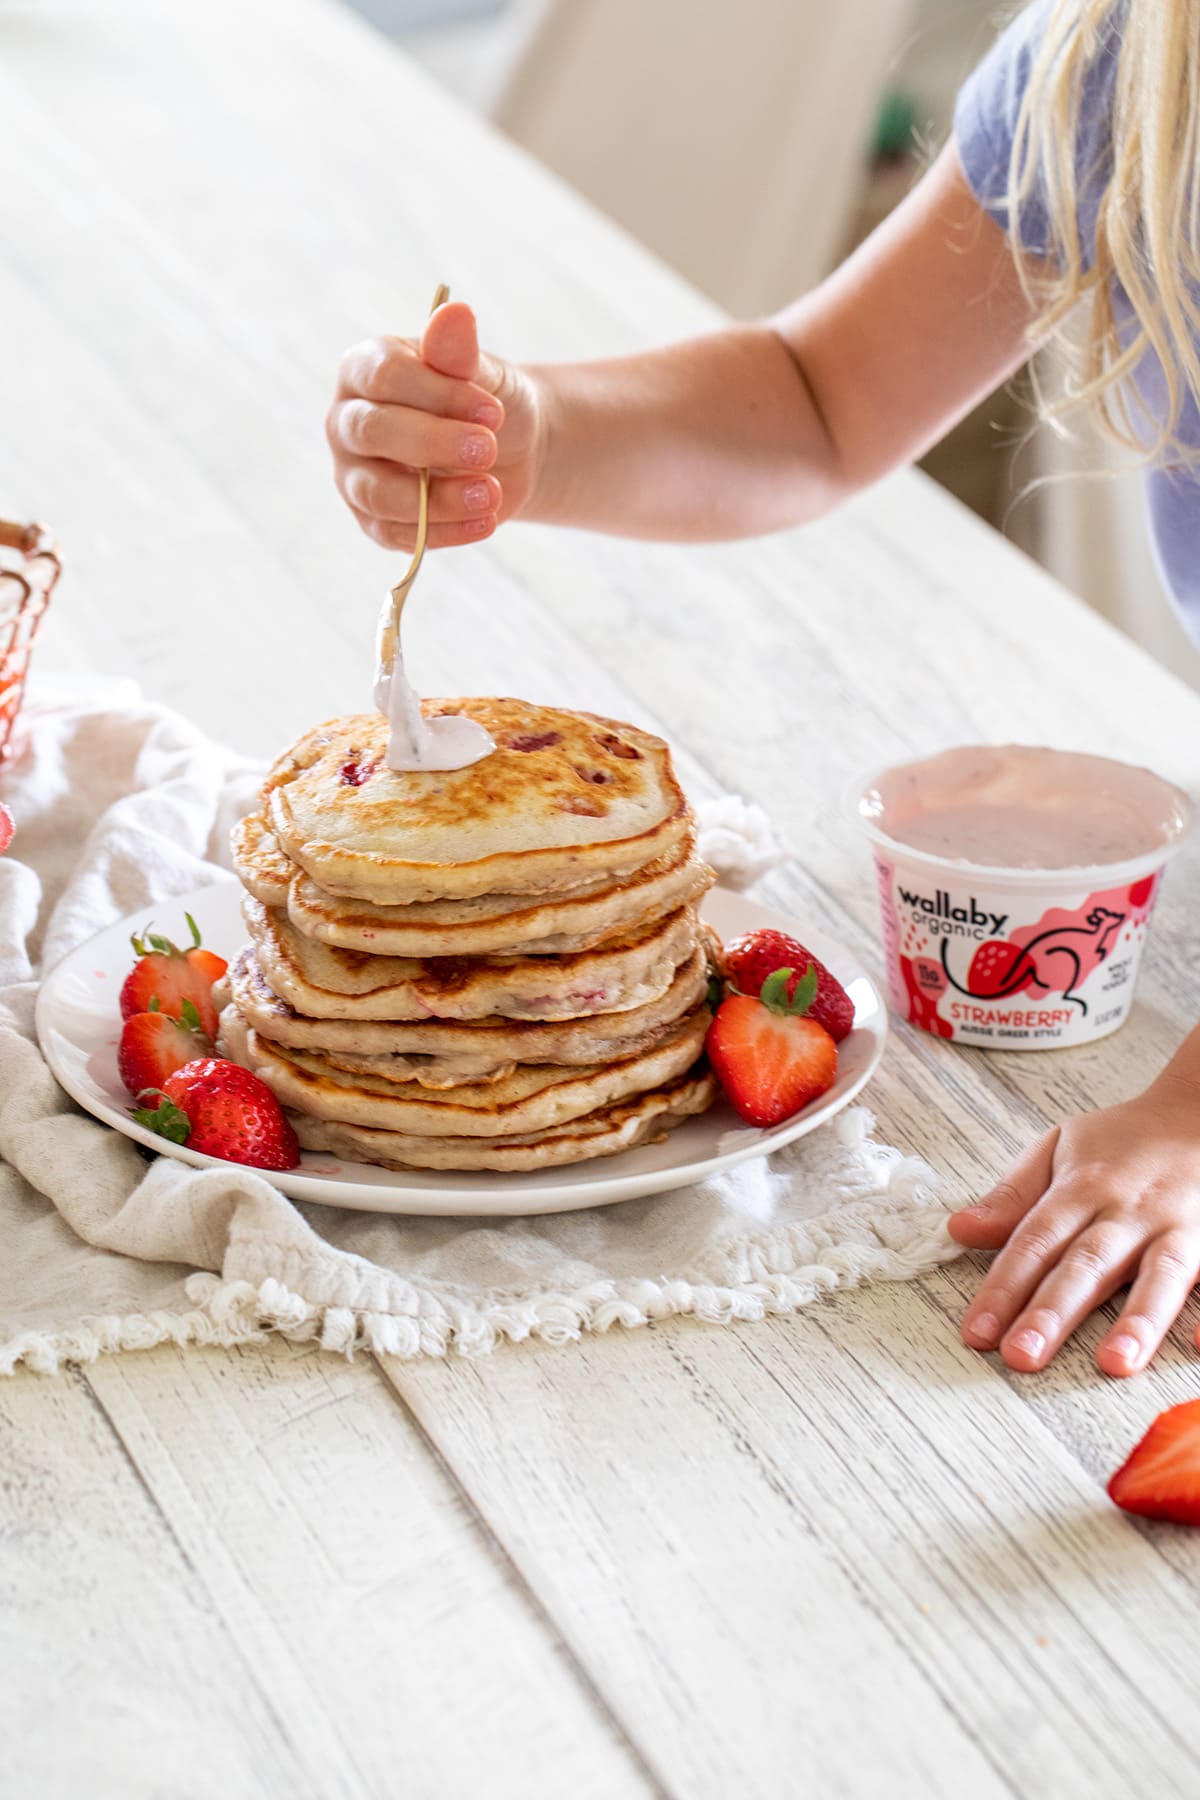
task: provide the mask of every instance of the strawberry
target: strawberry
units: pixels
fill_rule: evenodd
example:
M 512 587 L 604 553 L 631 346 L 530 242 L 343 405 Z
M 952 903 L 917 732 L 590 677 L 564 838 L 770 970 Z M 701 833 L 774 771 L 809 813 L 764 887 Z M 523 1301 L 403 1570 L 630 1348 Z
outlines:
M 827 1028 L 805 1013 L 817 994 L 818 976 L 811 968 L 789 996 L 790 973 L 781 969 L 766 980 L 759 999 L 737 993 L 722 1001 L 710 1026 L 705 1047 L 713 1067 L 737 1114 L 751 1125 L 773 1127 L 830 1089 L 837 1077 L 838 1049 Z
M 185 915 L 193 940 L 191 947 L 182 952 L 171 940 L 146 932 L 143 938 L 133 934 L 130 941 L 138 960 L 122 987 L 119 1004 L 123 1019 L 151 1010 L 151 1000 L 158 1001 L 158 1011 L 179 1019 L 183 1001 L 187 998 L 197 1010 L 201 1027 L 208 1037 L 215 1038 L 217 1030 L 217 1011 L 212 999 L 212 986 L 227 970 L 226 960 L 201 947 L 200 933 L 190 913 Z
M 135 1098 L 148 1089 L 159 1090 L 174 1071 L 199 1057 L 212 1054 L 212 1044 L 200 1029 L 199 1013 L 192 1001 L 185 998 L 181 1004 L 181 1016 L 178 1020 L 159 1009 L 155 1001 L 146 1012 L 132 1015 L 123 1025 L 118 1052 L 118 1070 L 125 1087 Z
M 777 930 L 764 928 L 749 932 L 726 946 L 724 954 L 727 977 L 736 992 L 758 997 L 766 979 L 779 969 L 786 969 L 789 974 L 788 999 L 792 996 L 805 973 L 811 968 L 817 974 L 817 992 L 807 1016 L 825 1027 L 836 1043 L 849 1035 L 854 1023 L 854 1006 L 842 985 L 810 952 L 794 939 Z
M 135 1109 L 134 1120 L 168 1139 L 208 1155 L 254 1167 L 276 1170 L 293 1169 L 299 1161 L 299 1145 L 273 1091 L 255 1074 L 237 1064 L 217 1057 L 203 1057 L 173 1071 L 160 1086 L 158 1107 Z
M 7 808 L 0 802 L 0 854 L 4 853 L 12 842 L 15 829 L 13 818 Z
M 1111 1478 L 1107 1490 L 1112 1501 L 1128 1512 L 1200 1526 L 1200 1398 L 1174 1406 L 1158 1415 L 1121 1468 Z

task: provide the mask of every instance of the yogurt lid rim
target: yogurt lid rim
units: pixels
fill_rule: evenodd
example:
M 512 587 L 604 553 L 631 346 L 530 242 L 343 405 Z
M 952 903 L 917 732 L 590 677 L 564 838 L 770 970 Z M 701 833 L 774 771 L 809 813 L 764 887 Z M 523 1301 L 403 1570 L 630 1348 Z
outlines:
M 1019 886 L 1051 886 L 1069 879 L 1073 883 L 1107 880 L 1109 886 L 1153 872 L 1170 860 L 1194 834 L 1199 816 L 1196 802 L 1187 791 L 1151 770 L 1146 770 L 1178 797 L 1181 822 L 1178 832 L 1165 842 L 1121 860 L 1097 864 L 1060 865 L 1054 868 L 980 864 L 965 858 L 950 858 L 909 844 L 890 835 L 861 809 L 867 791 L 893 769 L 906 767 L 904 761 L 881 766 L 849 783 L 844 796 L 844 809 L 872 843 L 893 853 L 897 860 L 908 860 L 957 876 L 985 878 L 995 883 Z M 910 762 L 927 760 L 918 756 Z

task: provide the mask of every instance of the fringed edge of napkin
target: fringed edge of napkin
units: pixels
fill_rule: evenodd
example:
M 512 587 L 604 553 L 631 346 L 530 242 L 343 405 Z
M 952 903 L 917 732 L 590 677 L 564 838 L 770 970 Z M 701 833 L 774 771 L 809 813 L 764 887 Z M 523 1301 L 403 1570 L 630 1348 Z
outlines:
M 485 1356 L 500 1343 L 533 1339 L 560 1346 L 619 1325 L 630 1329 L 676 1316 L 721 1325 L 792 1314 L 822 1295 L 869 1281 L 906 1280 L 955 1259 L 962 1250 L 948 1235 L 945 1209 L 932 1198 L 933 1173 L 922 1160 L 870 1142 L 873 1121 L 864 1107 L 844 1113 L 831 1127 L 847 1143 L 875 1153 L 879 1191 L 821 1217 L 730 1241 L 713 1259 L 726 1264 L 725 1279 L 701 1280 L 630 1278 L 597 1282 L 571 1293 L 555 1292 L 476 1303 L 414 1282 L 411 1311 L 388 1313 L 308 1302 L 277 1278 L 255 1283 L 197 1271 L 184 1284 L 192 1309 L 89 1317 L 54 1332 L 20 1332 L 0 1347 L 0 1374 L 10 1374 L 20 1363 L 38 1373 L 55 1373 L 62 1364 L 90 1362 L 105 1353 L 153 1348 L 161 1344 L 230 1346 L 265 1342 L 273 1335 L 351 1356 L 358 1350 L 409 1360 L 422 1356 Z M 880 1220 L 880 1199 L 892 1203 Z

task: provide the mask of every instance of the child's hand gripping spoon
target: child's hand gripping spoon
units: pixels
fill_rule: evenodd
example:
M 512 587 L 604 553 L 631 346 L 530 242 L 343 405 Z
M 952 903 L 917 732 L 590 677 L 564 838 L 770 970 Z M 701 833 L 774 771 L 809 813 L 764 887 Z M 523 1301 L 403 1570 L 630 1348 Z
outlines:
M 402 611 L 422 563 L 427 541 L 429 502 L 429 471 L 419 471 L 419 497 L 416 539 L 411 561 L 401 580 L 390 590 L 381 613 L 378 637 L 378 668 L 375 691 L 376 704 L 389 720 L 390 734 L 386 760 L 388 767 L 401 771 L 450 770 L 465 767 L 486 757 L 496 748 L 489 734 L 476 721 L 458 713 L 425 719 L 418 696 L 405 676 L 400 634 Z M 439 285 L 431 309 L 431 316 L 449 297 L 448 287 Z

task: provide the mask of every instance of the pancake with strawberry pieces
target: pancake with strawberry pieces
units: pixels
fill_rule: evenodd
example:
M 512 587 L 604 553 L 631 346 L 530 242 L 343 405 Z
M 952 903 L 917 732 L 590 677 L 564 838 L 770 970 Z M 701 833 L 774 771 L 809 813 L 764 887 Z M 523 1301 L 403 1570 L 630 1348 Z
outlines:
M 486 1171 L 521 1174 L 617 1154 L 638 1145 L 662 1141 L 675 1126 L 709 1108 L 715 1096 L 715 1079 L 701 1067 L 663 1086 L 538 1133 L 512 1137 L 478 1138 L 425 1136 L 340 1123 L 293 1112 L 288 1114 L 302 1148 L 334 1154 L 348 1161 L 372 1163 L 390 1169 Z
M 664 913 L 699 901 L 714 883 L 714 873 L 695 853 L 694 833 L 675 851 L 616 883 L 605 875 L 554 896 L 499 894 L 390 906 L 328 894 L 284 854 L 264 814 L 251 814 L 235 828 L 232 842 L 234 866 L 250 894 L 274 910 L 286 910 L 295 928 L 306 937 L 341 948 L 372 954 L 425 958 L 523 952 L 533 955 L 567 954 L 596 947 L 616 933 L 646 925 Z
M 309 732 L 273 766 L 262 791 L 270 827 L 283 852 L 326 893 L 390 905 L 493 894 L 553 894 L 576 889 L 597 876 L 619 881 L 680 848 L 691 833 L 691 817 L 664 742 L 648 733 L 601 717 L 503 698 L 423 701 L 427 717 L 461 713 L 486 727 L 497 747 L 492 754 L 462 770 L 399 772 L 387 768 L 388 721 L 379 713 L 334 720 Z
M 303 1145 L 396 1168 L 530 1170 L 605 1155 L 653 1139 L 710 1103 L 714 1084 L 705 1064 L 709 936 L 695 909 L 715 877 L 697 855 L 695 824 L 662 739 L 605 718 L 507 699 L 423 702 L 428 717 L 464 713 L 486 727 L 497 748 L 464 770 L 397 772 L 386 767 L 388 725 L 380 714 L 334 720 L 307 733 L 271 768 L 258 811 L 240 823 L 232 840 L 250 946 L 237 957 L 222 991 L 221 1047 L 264 1080 L 288 1110 Z
M 644 1006 L 626 1012 L 547 1022 L 505 1019 L 390 1021 L 309 1018 L 299 1013 L 271 989 L 252 950 L 243 949 L 230 967 L 227 987 L 214 990 L 219 1002 L 230 996 L 243 1019 L 270 1042 L 292 1048 L 319 1050 L 337 1055 L 343 1067 L 441 1086 L 480 1079 L 523 1063 L 593 1064 L 622 1058 L 657 1043 L 707 993 L 706 953 L 698 947 L 664 994 Z
M 542 1131 L 669 1083 L 693 1068 L 702 1055 L 709 1018 L 707 1007 L 701 1003 L 656 1046 L 622 1060 L 573 1068 L 560 1065 L 523 1065 L 501 1079 L 432 1091 L 366 1074 L 342 1071 L 318 1053 L 282 1049 L 267 1042 L 247 1027 L 231 1006 L 221 1018 L 221 1051 L 253 1070 L 273 1091 L 282 1104 L 313 1117 L 428 1136 L 513 1137 Z
M 422 1020 L 503 1017 L 542 1021 L 632 1010 L 663 995 L 696 949 L 699 929 L 694 913 L 685 908 L 595 949 L 566 956 L 415 959 L 362 954 L 303 938 L 287 916 L 247 896 L 242 913 L 256 949 L 260 968 L 274 991 L 304 1015 L 317 1018 Z

